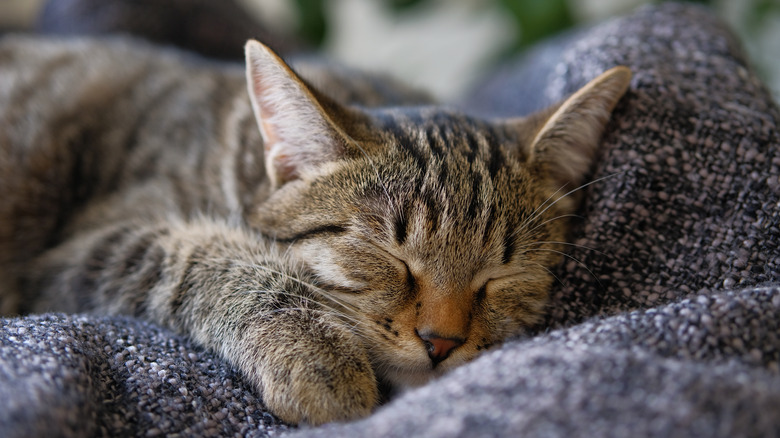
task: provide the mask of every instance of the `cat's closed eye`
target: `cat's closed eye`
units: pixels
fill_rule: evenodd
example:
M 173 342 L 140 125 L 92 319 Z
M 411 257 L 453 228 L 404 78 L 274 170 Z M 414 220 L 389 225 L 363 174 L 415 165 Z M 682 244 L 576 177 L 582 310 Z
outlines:
M 406 285 L 407 289 L 411 291 L 415 290 L 416 286 L 416 280 L 414 275 L 410 269 L 407 263 L 401 260 L 402 265 L 403 264 L 406 274 Z

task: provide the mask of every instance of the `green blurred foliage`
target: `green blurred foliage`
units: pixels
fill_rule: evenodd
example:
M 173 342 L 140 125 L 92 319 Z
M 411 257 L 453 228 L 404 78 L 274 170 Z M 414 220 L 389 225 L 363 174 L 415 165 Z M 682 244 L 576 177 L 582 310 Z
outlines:
M 296 10 L 298 17 L 298 21 L 300 28 L 298 29 L 300 36 L 310 43 L 316 45 L 320 45 L 326 36 L 327 28 L 327 23 L 324 10 L 324 1 L 318 0 L 295 0 Z
M 758 0 L 753 2 L 753 7 L 748 12 L 746 19 L 749 23 L 754 25 L 760 23 L 763 19 L 771 14 L 776 14 L 780 13 L 780 0 Z
M 545 38 L 560 32 L 577 24 L 571 6 L 572 0 L 482 0 L 486 2 L 493 2 L 505 11 L 517 23 L 518 35 L 509 52 L 517 52 Z M 300 25 L 299 34 L 310 43 L 316 46 L 322 43 L 327 34 L 328 26 L 325 13 L 327 0 L 294 0 Z M 759 24 L 768 13 L 780 11 L 780 0 L 752 0 L 747 21 Z M 394 13 L 406 13 L 412 11 L 415 7 L 436 0 L 382 0 Z M 687 0 L 691 2 L 713 5 L 719 0 Z M 668 0 L 655 0 L 655 4 Z
M 538 41 L 568 28 L 575 24 L 572 12 L 567 0 L 498 0 L 501 6 L 508 11 L 516 23 L 519 30 L 518 36 L 511 51 L 520 50 Z

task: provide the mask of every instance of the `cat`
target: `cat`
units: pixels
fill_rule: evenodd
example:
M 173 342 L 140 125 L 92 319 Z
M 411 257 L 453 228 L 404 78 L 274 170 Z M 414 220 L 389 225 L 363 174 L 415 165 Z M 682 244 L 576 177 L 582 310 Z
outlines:
M 577 208 L 580 190 L 597 154 L 601 135 L 615 106 L 628 87 L 631 71 L 619 66 L 605 72 L 560 104 L 523 118 L 486 121 L 430 102 L 428 97 L 399 83 L 323 63 L 305 62 L 289 65 L 259 41 L 246 42 L 246 67 L 207 61 L 125 39 L 49 41 L 41 38 L 8 36 L 0 40 L 0 293 L 4 315 L 52 311 L 132 315 L 169 328 L 210 349 L 241 371 L 273 413 L 290 424 L 347 421 L 368 415 L 379 402 L 379 385 L 401 388 L 419 386 L 540 322 L 554 277 L 550 270 L 562 259 L 569 219 Z

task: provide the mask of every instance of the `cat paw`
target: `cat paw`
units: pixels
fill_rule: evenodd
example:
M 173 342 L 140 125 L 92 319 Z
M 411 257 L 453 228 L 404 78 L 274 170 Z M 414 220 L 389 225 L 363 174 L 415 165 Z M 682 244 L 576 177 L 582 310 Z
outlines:
M 339 323 L 295 312 L 275 317 L 273 323 L 265 326 L 254 344 L 262 349 L 262 367 L 253 370 L 254 378 L 261 390 L 264 402 L 270 411 L 284 421 L 293 424 L 304 424 L 317 425 L 337 421 L 348 421 L 364 417 L 371 413 L 378 400 L 377 382 L 367 354 L 363 346 Z
M 286 422 L 293 424 L 304 424 L 315 425 L 359 419 L 370 414 L 378 399 L 377 386 L 371 373 L 356 372 L 356 369 L 346 370 L 344 366 L 313 365 L 291 370 L 288 381 L 269 384 L 263 394 L 263 399 L 270 411 Z M 340 364 L 351 368 L 351 364 Z

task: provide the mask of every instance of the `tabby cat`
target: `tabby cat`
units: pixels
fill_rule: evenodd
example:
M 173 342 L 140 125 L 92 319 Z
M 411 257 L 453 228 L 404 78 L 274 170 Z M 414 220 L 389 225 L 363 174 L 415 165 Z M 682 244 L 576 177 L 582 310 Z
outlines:
M 380 384 L 402 388 L 423 384 L 539 321 L 567 231 L 567 219 L 578 206 L 574 189 L 584 182 L 612 109 L 627 89 L 631 72 L 621 66 L 604 73 L 561 104 L 525 118 L 488 121 L 426 103 L 420 94 L 393 83 L 315 63 L 299 64 L 298 74 L 260 42 L 246 43 L 246 71 L 122 39 L 50 41 L 26 37 L 5 37 L 0 43 L 0 282 L 4 314 L 51 311 L 134 315 L 180 332 L 229 361 L 257 388 L 270 410 L 287 422 L 316 424 L 353 419 L 369 414 L 378 402 Z

